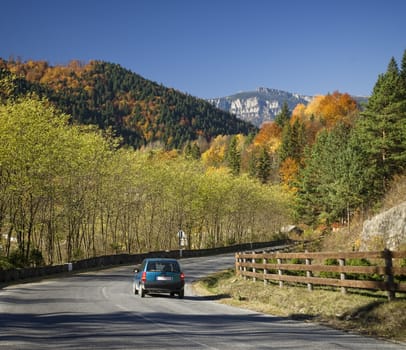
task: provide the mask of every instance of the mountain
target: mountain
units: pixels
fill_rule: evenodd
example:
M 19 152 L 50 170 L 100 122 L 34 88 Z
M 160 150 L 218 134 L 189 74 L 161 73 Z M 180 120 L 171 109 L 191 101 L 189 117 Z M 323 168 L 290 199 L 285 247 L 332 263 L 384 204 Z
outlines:
M 202 137 L 208 140 L 218 135 L 247 134 L 257 130 L 252 124 L 244 121 L 229 113 L 214 107 L 211 103 L 163 86 L 142 77 L 116 64 L 100 61 L 91 61 L 87 64 L 72 60 L 68 65 L 50 66 L 46 61 L 7 61 L 0 59 L 0 79 L 12 80 L 15 82 L 14 95 L 22 95 L 33 92 L 41 97 L 45 97 L 64 112 L 72 116 L 72 121 L 84 124 L 94 124 L 103 129 L 112 128 L 117 135 L 122 137 L 125 143 L 136 148 L 158 141 L 168 149 L 181 147 L 186 143 Z M 0 85 L 0 97 L 5 94 Z
M 280 90 L 261 87 L 255 91 L 241 92 L 230 96 L 218 98 L 213 98 L 208 100 L 212 105 L 225 111 L 227 111 L 235 115 L 239 118 L 260 127 L 263 122 L 272 121 L 274 118 L 281 110 L 283 103 L 286 102 L 290 110 L 293 110 L 299 103 L 307 105 L 312 100 L 311 96 L 300 95 Z
M 249 122 L 259 127 L 265 122 L 274 120 L 275 116 L 280 112 L 284 102 L 288 104 L 289 110 L 291 111 L 295 108 L 297 104 L 302 104 L 307 105 L 314 97 L 292 93 L 281 90 L 261 87 L 254 91 L 242 92 L 229 96 L 217 98 L 207 99 L 214 106 L 235 115 L 242 120 Z M 368 97 L 356 96 L 352 96 L 354 99 L 360 106 L 362 109 L 362 104 L 368 102 Z

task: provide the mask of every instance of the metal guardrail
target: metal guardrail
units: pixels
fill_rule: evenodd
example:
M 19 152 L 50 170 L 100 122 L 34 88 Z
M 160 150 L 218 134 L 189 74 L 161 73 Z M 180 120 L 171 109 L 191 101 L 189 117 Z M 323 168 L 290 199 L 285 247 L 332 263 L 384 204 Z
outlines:
M 107 267 L 119 265 L 139 264 L 144 258 L 151 257 L 185 258 L 207 256 L 228 253 L 234 253 L 238 251 L 250 249 L 262 249 L 275 246 L 279 249 L 284 246 L 290 246 L 292 242 L 285 240 L 276 240 L 278 241 L 245 243 L 229 246 L 213 248 L 189 250 L 183 250 L 181 257 L 179 250 L 163 251 L 158 251 L 136 254 L 120 254 L 101 256 L 75 261 L 64 263 L 66 264 L 35 267 L 20 268 L 16 268 L 5 270 L 0 269 L 0 283 L 6 283 L 17 282 L 28 279 L 35 278 L 40 278 L 51 275 L 76 272 L 90 269 Z

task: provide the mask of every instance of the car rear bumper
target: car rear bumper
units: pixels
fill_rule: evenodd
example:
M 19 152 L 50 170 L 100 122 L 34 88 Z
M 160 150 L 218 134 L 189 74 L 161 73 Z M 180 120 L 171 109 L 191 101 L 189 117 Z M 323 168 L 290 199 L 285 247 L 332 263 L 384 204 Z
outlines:
M 158 293 L 163 292 L 161 293 L 168 292 L 174 292 L 181 291 L 184 287 L 184 282 L 169 282 L 171 283 L 166 282 L 164 283 L 160 281 L 155 281 L 153 282 L 145 282 L 143 285 L 143 289 L 148 292 L 156 292 Z

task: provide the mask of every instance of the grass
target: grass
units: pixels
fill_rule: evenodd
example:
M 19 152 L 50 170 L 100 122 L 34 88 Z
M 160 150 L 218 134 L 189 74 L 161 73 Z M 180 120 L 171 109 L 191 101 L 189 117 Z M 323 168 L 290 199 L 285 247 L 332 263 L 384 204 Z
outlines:
M 211 296 L 222 296 L 217 298 L 220 302 L 265 313 L 304 321 L 315 322 L 343 330 L 355 332 L 366 335 L 402 342 L 406 342 L 406 296 L 399 294 L 396 300 L 388 302 L 385 294 L 381 292 L 353 291 L 343 294 L 338 290 L 316 287 L 311 293 L 306 287 L 286 285 L 281 289 L 278 284 L 269 283 L 265 286 L 263 281 L 254 282 L 236 276 L 233 270 L 227 270 L 209 276 L 198 281 L 194 285 L 196 292 L 202 295 Z

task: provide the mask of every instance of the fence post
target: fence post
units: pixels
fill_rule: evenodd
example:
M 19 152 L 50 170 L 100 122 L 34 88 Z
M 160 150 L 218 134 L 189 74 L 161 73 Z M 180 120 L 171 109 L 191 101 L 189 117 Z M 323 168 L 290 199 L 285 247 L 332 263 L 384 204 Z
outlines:
M 388 298 L 389 301 L 395 299 L 395 289 L 393 272 L 392 253 L 389 249 L 385 248 L 383 252 L 385 261 L 385 281 Z
M 313 289 L 313 284 L 311 283 L 307 283 L 307 289 L 310 291 L 314 290 Z M 306 273 L 306 277 L 308 278 L 312 277 L 312 272 L 309 270 L 307 270 Z M 305 260 L 306 265 L 311 265 L 311 259 L 307 258 Z M 306 250 L 305 252 L 307 253 L 308 251 Z
M 239 257 L 239 253 L 237 253 L 239 252 L 235 253 L 235 268 L 236 274 L 238 277 L 240 273 L 239 269 L 240 270 L 239 264 L 238 264 L 240 260 Z
M 252 269 L 253 274 L 254 273 L 256 273 L 256 269 L 254 266 Z M 255 257 L 252 258 L 252 263 L 255 264 L 256 260 L 255 261 Z M 253 276 L 253 281 L 256 282 L 256 276 Z M 253 251 L 252 254 L 255 255 L 255 251 Z
M 247 278 L 246 274 L 245 274 L 247 270 L 247 267 L 245 265 L 244 263 L 243 272 L 244 270 L 243 277 L 245 281 Z M 243 261 L 245 263 L 246 263 L 246 259 L 244 256 Z
M 338 259 L 340 267 L 341 266 L 345 266 L 345 259 Z M 340 280 L 345 280 L 346 278 L 346 276 L 344 272 L 340 272 Z M 341 293 L 346 295 L 347 291 L 346 287 L 341 287 Z
M 278 258 L 277 259 L 277 263 L 278 265 L 282 264 L 282 259 Z M 283 281 L 281 280 L 279 280 L 279 287 L 282 288 L 283 286 Z M 278 275 L 281 276 L 283 274 L 281 269 L 278 269 Z
M 266 276 L 268 272 L 269 271 L 265 268 L 267 267 L 264 267 L 264 272 L 263 270 L 264 276 L 264 285 L 267 285 L 267 280 Z M 265 265 L 267 264 L 267 260 L 264 256 L 263 260 L 263 264 Z M 263 253 L 265 254 L 266 252 L 264 251 Z

